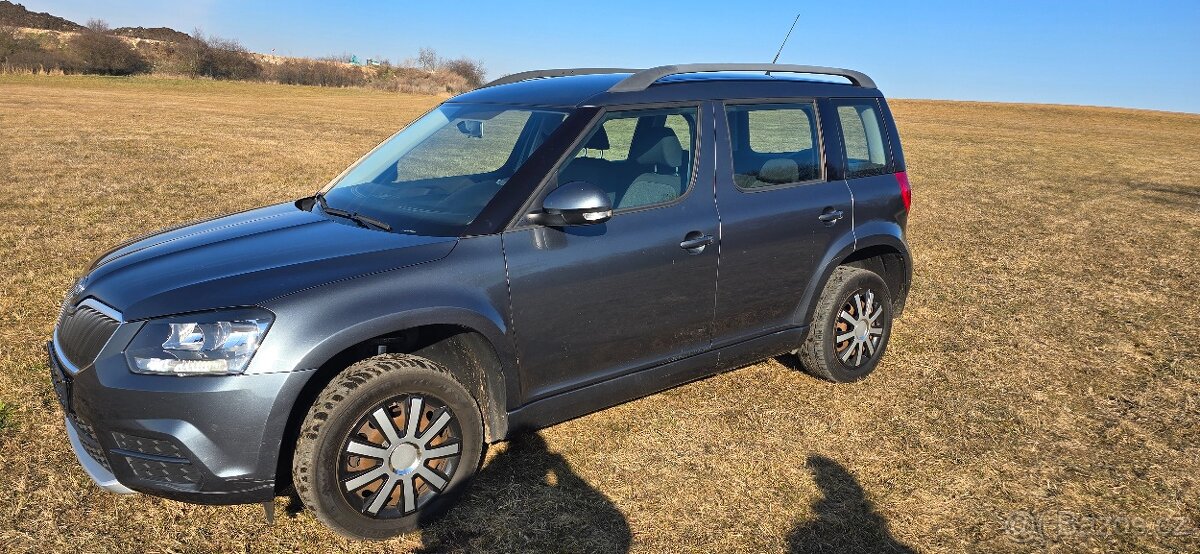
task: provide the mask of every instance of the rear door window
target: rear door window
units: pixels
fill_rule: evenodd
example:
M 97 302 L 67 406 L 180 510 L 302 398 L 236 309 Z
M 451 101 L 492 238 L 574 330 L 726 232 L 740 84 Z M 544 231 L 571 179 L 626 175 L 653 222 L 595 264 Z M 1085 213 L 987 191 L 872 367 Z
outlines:
M 726 109 L 731 135 L 734 175 L 734 180 L 738 187 L 745 190 L 751 190 L 823 180 L 821 154 L 815 105 L 809 103 L 792 104 L 766 104 L 728 105 Z
M 846 179 L 853 179 L 891 173 L 888 143 L 877 103 L 872 98 L 863 100 L 839 100 L 835 103 L 846 160 Z

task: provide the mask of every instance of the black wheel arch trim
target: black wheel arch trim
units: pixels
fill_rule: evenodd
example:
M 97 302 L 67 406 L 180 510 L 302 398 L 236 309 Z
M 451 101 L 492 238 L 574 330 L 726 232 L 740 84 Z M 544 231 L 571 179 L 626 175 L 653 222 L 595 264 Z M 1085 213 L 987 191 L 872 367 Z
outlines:
M 901 314 L 907 293 L 910 288 L 912 268 L 910 252 L 903 238 L 903 230 L 896 224 L 884 228 L 890 231 L 855 237 L 847 235 L 839 239 L 827 251 L 819 266 L 820 270 L 816 273 L 817 277 L 810 281 L 805 291 L 804 295 L 795 312 L 793 322 L 798 326 L 804 326 L 810 323 L 815 311 L 818 298 L 835 269 L 855 253 L 875 247 L 884 247 L 895 251 L 903 261 L 904 272 L 903 277 L 904 291 L 893 298 L 893 313 L 896 318 Z
M 502 440 L 507 434 L 508 401 L 519 397 L 519 381 L 516 377 L 516 356 L 502 320 L 498 313 L 487 315 L 464 307 L 432 307 L 401 312 L 365 321 L 344 329 L 315 345 L 301 357 L 297 367 L 310 368 L 322 368 L 348 349 L 375 338 L 417 328 L 435 326 L 454 326 L 482 337 L 498 364 L 498 368 L 478 367 L 485 381 L 480 392 L 484 397 L 477 399 L 482 405 L 488 442 Z M 305 399 L 297 398 L 292 408 L 293 416 L 302 418 L 307 406 L 300 406 Z M 465 370 L 452 367 L 448 369 L 460 380 L 466 377 Z

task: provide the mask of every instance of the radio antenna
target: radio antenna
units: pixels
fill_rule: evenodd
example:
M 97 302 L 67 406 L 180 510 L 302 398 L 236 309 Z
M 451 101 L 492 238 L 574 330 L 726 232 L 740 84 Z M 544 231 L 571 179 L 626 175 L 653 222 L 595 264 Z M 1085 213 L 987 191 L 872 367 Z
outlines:
M 785 45 L 793 31 L 796 25 L 801 14 L 798 12 L 795 18 L 785 37 L 771 63 L 775 64 L 779 58 Z

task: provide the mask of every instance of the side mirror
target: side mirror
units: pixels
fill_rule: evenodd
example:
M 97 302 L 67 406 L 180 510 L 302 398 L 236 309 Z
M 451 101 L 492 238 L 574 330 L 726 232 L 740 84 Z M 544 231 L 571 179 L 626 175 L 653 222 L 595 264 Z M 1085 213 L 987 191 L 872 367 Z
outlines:
M 595 185 L 582 181 L 574 181 L 560 186 L 546 196 L 540 212 L 529 214 L 528 218 L 531 222 L 551 227 L 560 227 L 597 224 L 605 222 L 612 217 L 612 204 L 606 192 Z

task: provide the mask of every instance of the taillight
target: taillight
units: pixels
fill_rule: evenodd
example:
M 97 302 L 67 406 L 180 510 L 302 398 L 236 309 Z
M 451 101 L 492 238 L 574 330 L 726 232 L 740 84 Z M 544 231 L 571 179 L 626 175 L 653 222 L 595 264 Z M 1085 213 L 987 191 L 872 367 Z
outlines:
M 899 185 L 900 191 L 906 212 L 910 210 L 911 200 L 911 191 L 906 172 L 897 172 L 895 175 Z

